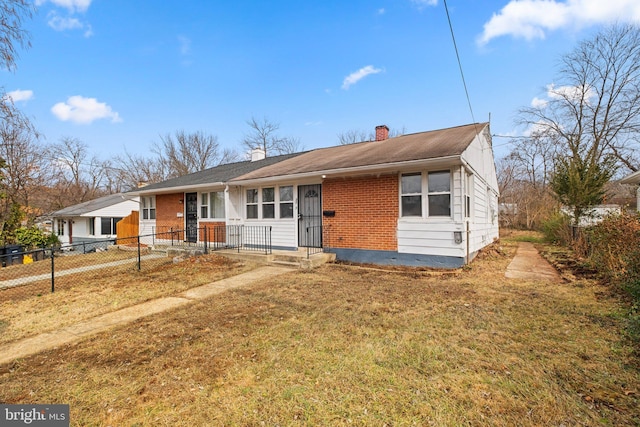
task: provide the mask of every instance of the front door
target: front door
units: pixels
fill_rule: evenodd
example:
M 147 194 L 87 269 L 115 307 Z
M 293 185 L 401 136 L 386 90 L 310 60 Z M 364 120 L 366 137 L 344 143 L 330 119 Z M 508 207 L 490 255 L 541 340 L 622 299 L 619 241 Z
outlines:
M 321 200 L 321 184 L 315 185 L 304 185 L 298 186 L 298 218 L 299 222 L 298 237 L 298 247 L 322 247 L 322 223 Z
M 197 193 L 185 193 L 185 218 L 186 216 L 185 224 L 186 228 L 185 237 L 185 241 L 194 243 L 197 242 L 197 229 L 198 223 L 197 212 L 197 201 L 198 203 Z

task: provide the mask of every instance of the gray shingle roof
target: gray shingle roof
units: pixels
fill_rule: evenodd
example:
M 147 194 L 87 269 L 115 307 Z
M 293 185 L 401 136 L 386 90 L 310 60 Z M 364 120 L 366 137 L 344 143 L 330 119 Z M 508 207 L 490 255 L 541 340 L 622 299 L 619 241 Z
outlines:
M 201 171 L 160 182 L 147 185 L 137 190 L 132 191 L 133 194 L 140 193 L 148 193 L 157 190 L 161 190 L 206 184 L 225 183 L 236 177 L 243 175 L 260 168 L 267 166 L 301 155 L 302 153 L 289 154 L 269 157 L 264 159 L 255 161 L 245 161 L 220 165 Z
M 117 193 L 74 205 L 65 208 L 52 213 L 48 216 L 54 217 L 71 216 L 78 216 L 101 209 L 126 201 L 135 199 L 135 196 L 133 196 L 121 193 Z

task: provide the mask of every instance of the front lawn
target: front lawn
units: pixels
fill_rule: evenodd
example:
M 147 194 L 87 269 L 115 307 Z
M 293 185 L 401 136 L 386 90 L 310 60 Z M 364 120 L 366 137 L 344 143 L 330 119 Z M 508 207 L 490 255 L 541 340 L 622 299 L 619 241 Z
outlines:
M 624 344 L 617 315 L 621 304 L 601 286 L 584 278 L 561 284 L 505 279 L 504 272 L 515 251 L 516 242 L 505 242 L 500 250 L 493 250 L 456 274 L 440 274 L 417 270 L 387 271 L 330 264 L 310 272 L 295 271 L 256 285 L 236 289 L 173 311 L 145 318 L 86 340 L 0 367 L 0 401 L 8 403 L 70 403 L 72 425 L 134 426 L 294 425 L 449 426 L 474 425 L 514 426 L 633 425 L 640 423 L 640 373 L 630 348 Z

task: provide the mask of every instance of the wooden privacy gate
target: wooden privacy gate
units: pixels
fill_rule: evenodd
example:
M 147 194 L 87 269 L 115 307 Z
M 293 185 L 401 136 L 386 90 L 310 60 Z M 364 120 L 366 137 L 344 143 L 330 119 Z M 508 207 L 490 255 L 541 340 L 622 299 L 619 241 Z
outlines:
M 116 223 L 116 228 L 117 244 L 132 244 L 138 242 L 136 237 L 139 233 L 139 211 L 132 211 L 130 215 L 124 218 Z

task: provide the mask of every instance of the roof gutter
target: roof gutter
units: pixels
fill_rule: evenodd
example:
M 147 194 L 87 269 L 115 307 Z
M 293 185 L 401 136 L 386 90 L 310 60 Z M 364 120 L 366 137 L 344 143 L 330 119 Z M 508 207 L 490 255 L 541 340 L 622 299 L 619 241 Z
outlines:
M 223 182 L 216 182 L 212 183 L 208 183 L 191 185 L 184 185 L 180 186 L 170 187 L 151 189 L 145 189 L 145 187 L 140 188 L 126 193 L 131 195 L 138 196 L 148 195 L 163 194 L 168 194 L 186 192 L 191 192 L 198 189 L 207 188 L 218 186 L 224 187 L 227 184 Z
M 296 180 L 312 178 L 325 178 L 365 175 L 396 172 L 402 170 L 415 169 L 421 167 L 443 167 L 462 164 L 461 154 L 451 156 L 429 159 L 423 159 L 382 164 L 344 168 L 330 169 L 307 172 L 256 178 L 244 179 L 233 179 L 228 182 L 229 185 L 249 185 L 274 182 Z

